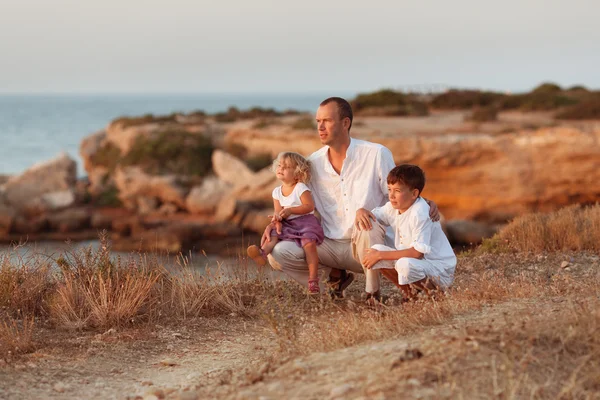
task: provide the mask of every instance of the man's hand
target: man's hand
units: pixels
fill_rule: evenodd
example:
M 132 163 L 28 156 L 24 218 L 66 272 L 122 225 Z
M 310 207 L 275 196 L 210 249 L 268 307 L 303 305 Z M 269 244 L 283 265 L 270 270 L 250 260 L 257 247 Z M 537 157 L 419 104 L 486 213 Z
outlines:
M 354 224 L 356 229 L 361 230 L 372 230 L 372 225 L 371 220 L 376 222 L 376 217 L 369 211 L 363 208 L 357 210 Z
M 280 221 L 274 221 L 276 222 L 272 222 L 266 227 L 261 239 L 261 248 L 266 244 L 264 243 L 269 243 L 271 240 L 271 233 L 272 229 L 276 229 L 277 234 L 281 234 L 281 228 L 282 226 Z
M 429 213 L 430 219 L 434 222 L 435 222 L 439 221 L 441 216 L 440 215 L 439 210 L 437 206 L 433 201 L 425 199 L 425 200 L 428 204 L 430 207 L 430 215 Z
M 289 217 L 292 213 L 290 208 L 284 208 L 280 211 L 279 216 L 281 219 L 285 219 Z
M 381 260 L 381 252 L 377 250 L 373 249 L 367 249 L 363 258 L 362 263 L 365 268 L 370 269 L 379 261 Z

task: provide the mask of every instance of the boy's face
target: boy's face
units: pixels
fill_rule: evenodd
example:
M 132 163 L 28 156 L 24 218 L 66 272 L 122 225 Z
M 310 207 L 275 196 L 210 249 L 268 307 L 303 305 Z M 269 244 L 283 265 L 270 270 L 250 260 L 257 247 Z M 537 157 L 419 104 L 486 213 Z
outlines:
M 388 189 L 389 193 L 388 197 L 393 208 L 398 210 L 401 212 L 405 212 L 414 202 L 418 198 L 419 194 L 418 189 L 411 189 L 402 183 L 398 182 L 393 184 L 388 184 Z

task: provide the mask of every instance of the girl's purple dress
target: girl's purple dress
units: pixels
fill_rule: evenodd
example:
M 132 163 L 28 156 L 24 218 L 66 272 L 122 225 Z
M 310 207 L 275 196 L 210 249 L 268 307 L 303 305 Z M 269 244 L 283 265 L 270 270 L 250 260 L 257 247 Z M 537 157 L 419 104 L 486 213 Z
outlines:
M 282 231 L 279 236 L 274 228 L 271 232 L 271 236 L 277 236 L 279 240 L 293 241 L 300 247 L 304 247 L 307 243 L 314 242 L 318 245 L 322 243 L 324 239 L 324 232 L 319 221 L 314 214 L 307 214 L 291 219 L 284 219 L 282 222 Z

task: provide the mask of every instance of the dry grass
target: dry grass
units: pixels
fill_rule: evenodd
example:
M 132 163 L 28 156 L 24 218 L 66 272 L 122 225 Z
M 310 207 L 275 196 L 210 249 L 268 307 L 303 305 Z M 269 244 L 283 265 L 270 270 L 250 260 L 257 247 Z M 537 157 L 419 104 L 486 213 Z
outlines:
M 21 320 L 17 320 L 9 316 L 0 321 L 0 357 L 5 358 L 23 353 L 27 353 L 33 351 L 35 348 L 34 338 L 35 328 L 35 322 L 33 318 L 26 318 Z
M 497 248 L 501 248 L 522 252 L 569 251 L 600 250 L 600 205 L 584 207 L 577 205 L 573 205 L 549 214 L 540 213 L 525 215 L 517 218 L 504 228 L 493 238 L 484 243 L 483 248 L 487 251 Z

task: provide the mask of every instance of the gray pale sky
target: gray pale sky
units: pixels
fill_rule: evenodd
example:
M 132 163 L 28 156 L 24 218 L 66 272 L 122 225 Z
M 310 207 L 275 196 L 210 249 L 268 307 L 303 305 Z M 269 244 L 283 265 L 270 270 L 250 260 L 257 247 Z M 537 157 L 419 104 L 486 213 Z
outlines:
M 435 84 L 519 91 L 549 80 L 564 85 L 582 84 L 600 89 L 600 1 L 596 0 L 372 0 L 351 2 L 347 0 L 159 0 L 0 0 L 0 93 L 36 92 L 275 92 L 362 91 L 388 87 L 397 88 Z

